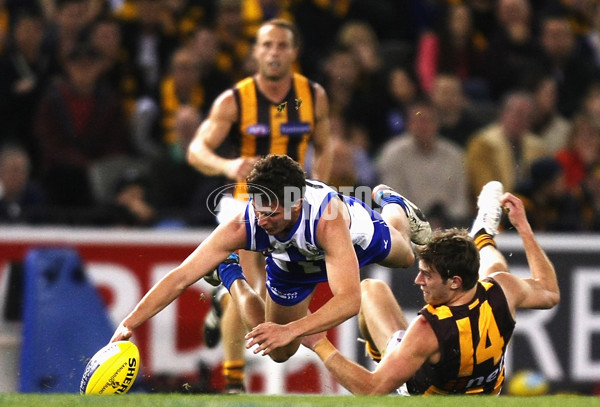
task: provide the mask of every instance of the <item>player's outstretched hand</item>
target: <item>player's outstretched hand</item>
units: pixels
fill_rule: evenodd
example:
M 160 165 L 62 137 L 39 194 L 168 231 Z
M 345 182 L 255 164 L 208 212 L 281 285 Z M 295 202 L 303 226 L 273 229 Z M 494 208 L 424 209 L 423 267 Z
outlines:
M 225 175 L 229 178 L 235 180 L 243 180 L 249 175 L 253 168 L 255 163 L 259 160 L 260 157 L 240 157 L 229 161 L 229 163 L 227 166 Z
M 529 223 L 527 219 L 526 213 L 523 202 L 519 198 L 514 195 L 510 193 L 505 193 L 500 200 L 501 205 L 508 210 L 508 217 L 512 225 L 520 232 L 526 231 L 531 228 Z
M 244 338 L 249 341 L 246 346 L 247 350 L 257 345 L 253 352 L 257 354 L 262 352 L 262 355 L 268 355 L 272 350 L 286 345 L 293 341 L 296 337 L 287 326 L 278 324 L 271 322 L 265 322 L 252 329 Z
M 111 342 L 115 342 L 119 341 L 128 340 L 130 339 L 133 333 L 133 331 L 122 324 L 120 324 L 113 335 L 110 341 Z

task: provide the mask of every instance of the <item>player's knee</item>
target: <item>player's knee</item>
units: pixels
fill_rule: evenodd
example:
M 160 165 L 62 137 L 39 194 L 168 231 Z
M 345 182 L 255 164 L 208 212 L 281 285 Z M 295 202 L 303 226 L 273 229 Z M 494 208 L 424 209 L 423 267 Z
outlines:
M 300 339 L 296 339 L 289 344 L 285 346 L 272 350 L 269 355 L 273 361 L 277 363 L 281 363 L 285 362 L 295 354 L 300 346 Z
M 281 349 L 274 350 L 269 353 L 269 355 L 274 362 L 278 363 L 282 363 L 287 361 L 288 359 L 296 352 L 292 353 L 289 352 L 284 349 L 280 348 Z
M 378 301 L 384 293 L 392 290 L 390 288 L 384 281 L 376 279 L 368 278 L 361 282 L 361 311 L 365 306 L 368 307 L 372 303 Z
M 361 293 L 363 297 L 368 295 L 372 293 L 377 293 L 378 290 L 385 284 L 383 281 L 371 278 L 367 278 L 361 281 Z

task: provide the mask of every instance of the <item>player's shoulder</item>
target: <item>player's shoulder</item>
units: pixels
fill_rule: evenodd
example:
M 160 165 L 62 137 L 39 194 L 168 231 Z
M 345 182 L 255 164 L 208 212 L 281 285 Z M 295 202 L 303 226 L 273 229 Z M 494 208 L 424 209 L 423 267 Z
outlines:
M 501 271 L 496 271 L 490 274 L 484 279 L 479 281 L 483 284 L 488 284 L 502 288 L 505 286 L 510 285 L 516 282 L 520 282 L 520 278 L 514 275 L 507 271 Z
M 499 288 L 506 300 L 511 310 L 514 310 L 516 306 L 524 297 L 527 291 L 525 282 L 522 279 L 507 271 L 498 271 L 491 274 L 484 280 L 493 283 L 493 286 Z
M 249 76 L 242 79 L 237 82 L 232 86 L 224 91 L 217 97 L 215 101 L 215 105 L 217 105 L 224 109 L 229 109 L 233 110 L 237 113 L 238 105 L 238 101 L 236 93 L 244 92 L 244 88 L 246 88 L 249 86 L 256 87 L 255 79 L 253 76 Z
M 213 104 L 211 111 L 211 113 L 219 116 L 226 115 L 233 117 L 237 115 L 238 109 L 237 102 L 232 88 L 229 88 L 218 95 Z
M 234 88 L 228 88 L 219 94 L 215 100 L 215 105 L 220 104 L 228 103 L 231 102 L 235 102 Z
M 235 250 L 245 248 L 248 235 L 248 231 L 252 227 L 253 223 L 246 218 L 246 213 L 249 216 L 253 216 L 253 211 L 243 210 L 226 221 L 220 224 L 218 228 L 213 232 L 215 240 L 221 243 L 225 243 L 230 249 Z
M 438 340 L 438 336 L 430 322 L 423 314 L 420 314 L 410 323 L 402 340 L 404 346 L 413 350 L 415 354 L 419 354 L 426 358 L 436 357 L 439 362 L 439 349 L 440 345 Z
M 319 95 L 326 96 L 327 92 L 326 93 L 325 87 L 318 82 L 312 81 L 310 81 L 311 85 L 315 90 L 315 93 L 318 97 Z
M 300 84 L 303 86 L 308 86 L 312 88 L 317 92 L 321 93 L 325 92 L 325 88 L 318 82 L 298 72 L 294 72 L 293 71 L 292 76 L 293 79 L 296 84 Z
M 337 192 L 334 188 L 327 184 L 321 181 L 314 179 L 306 179 L 306 187 L 304 191 L 304 195 L 310 199 L 318 200 L 319 205 L 325 197 L 331 194 L 337 194 Z
M 320 84 L 316 82 L 311 81 L 311 86 L 314 91 L 314 95 L 317 112 L 320 112 L 319 116 L 322 117 L 327 115 L 329 110 L 329 101 L 327 92 L 324 87 Z

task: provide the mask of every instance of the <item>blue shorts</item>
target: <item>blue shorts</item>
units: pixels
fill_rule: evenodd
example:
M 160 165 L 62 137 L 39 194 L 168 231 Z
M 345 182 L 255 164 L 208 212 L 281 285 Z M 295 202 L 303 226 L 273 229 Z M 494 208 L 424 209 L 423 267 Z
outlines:
M 315 289 L 318 283 L 306 284 L 300 285 L 296 283 L 275 282 L 267 275 L 266 285 L 267 291 L 274 302 L 280 305 L 287 306 L 292 306 L 298 304 L 310 295 Z

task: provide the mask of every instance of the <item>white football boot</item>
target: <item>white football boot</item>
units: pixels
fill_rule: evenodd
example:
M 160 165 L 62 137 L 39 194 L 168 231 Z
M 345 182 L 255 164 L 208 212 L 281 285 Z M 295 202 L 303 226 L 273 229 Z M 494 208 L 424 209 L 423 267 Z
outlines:
M 502 208 L 500 203 L 500 199 L 503 194 L 503 185 L 498 181 L 489 181 L 482 189 L 478 197 L 477 203 L 478 211 L 477 215 L 470 230 L 469 235 L 473 238 L 483 230 L 492 237 L 497 234 L 502 214 Z

